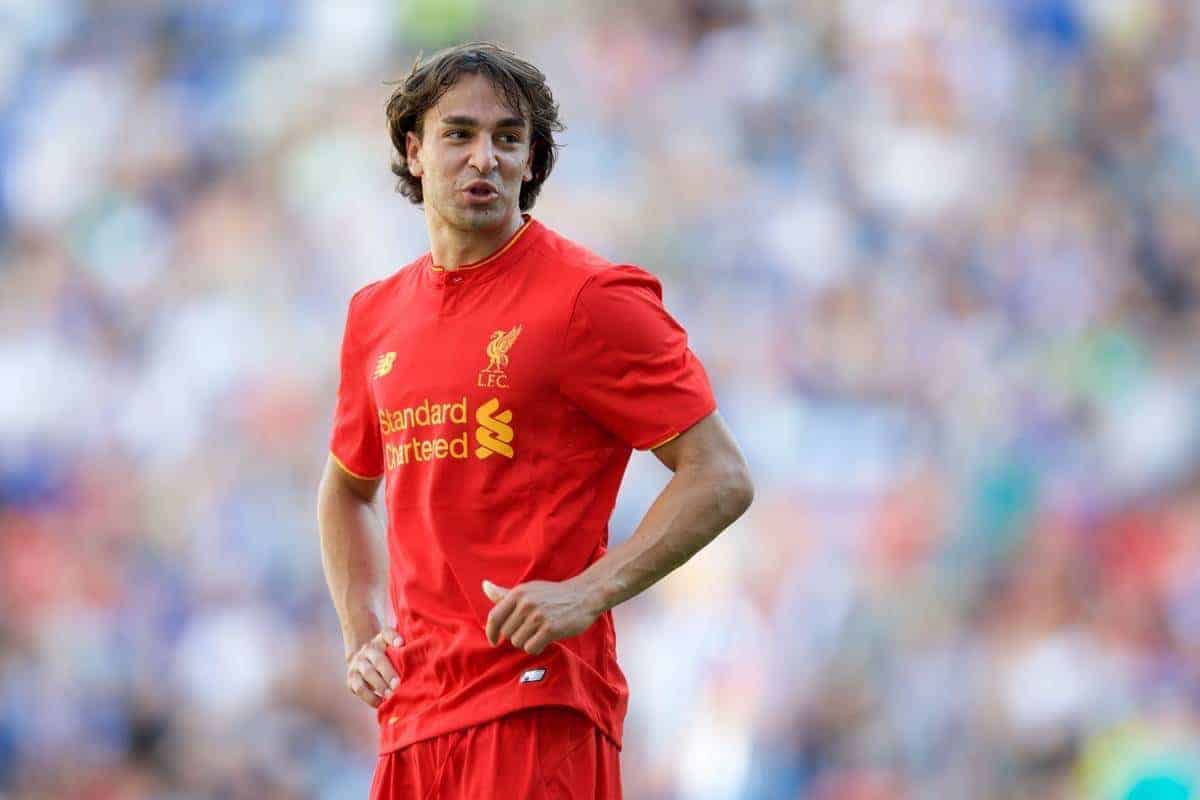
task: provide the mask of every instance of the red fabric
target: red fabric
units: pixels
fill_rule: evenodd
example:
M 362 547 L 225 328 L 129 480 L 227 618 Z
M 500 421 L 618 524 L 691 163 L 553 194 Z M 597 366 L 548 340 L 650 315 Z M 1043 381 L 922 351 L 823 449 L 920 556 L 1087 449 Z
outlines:
M 380 428 L 370 386 L 374 365 L 369 363 L 353 324 L 355 304 L 364 293 L 371 289 L 373 285 L 360 289 L 351 299 L 341 347 L 340 378 L 335 413 L 331 451 L 345 469 L 360 477 L 375 478 L 383 475 L 383 452 L 380 436 Z
M 707 379 L 694 353 L 688 348 L 686 332 L 663 308 L 661 286 L 655 277 L 634 266 L 615 266 L 591 277 L 579 293 L 568 328 L 562 356 L 564 366 L 560 391 L 622 442 L 638 449 L 647 449 L 680 432 L 683 427 L 710 413 L 714 406 Z
M 580 636 L 554 643 L 536 658 L 505 644 L 492 648 L 483 629 L 492 604 L 480 588 L 483 578 L 507 587 L 531 580 L 563 580 L 576 575 L 607 552 L 608 522 L 631 449 L 652 447 L 690 427 L 716 409 L 710 384 L 681 327 L 663 310 L 658 280 L 634 266 L 615 266 L 531 220 L 497 255 L 470 267 L 447 273 L 434 267 L 428 255 L 357 293 L 351 301 L 343 344 L 342 374 L 330 448 L 346 469 L 368 477 L 386 473 L 391 602 L 405 646 L 388 649 L 402 684 L 378 709 L 382 753 L 528 707 L 554 705 L 577 709 L 619 745 L 629 691 L 615 657 L 615 636 L 610 612 Z M 540 680 L 521 680 L 532 669 L 545 669 Z
M 570 709 L 551 707 L 518 712 L 483 725 L 441 735 L 380 756 L 371 788 L 370 800 L 459 800 L 502 797 L 526 800 L 615 800 L 622 798 L 617 747 L 588 720 Z

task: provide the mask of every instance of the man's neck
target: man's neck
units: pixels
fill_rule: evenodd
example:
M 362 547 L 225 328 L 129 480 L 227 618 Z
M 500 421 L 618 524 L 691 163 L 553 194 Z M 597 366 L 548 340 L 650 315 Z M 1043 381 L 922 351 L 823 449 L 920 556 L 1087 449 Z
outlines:
M 448 271 L 456 270 L 461 266 L 474 263 L 485 259 L 504 246 L 524 223 L 523 217 L 518 212 L 502 226 L 491 230 L 465 231 L 455 228 L 431 214 L 426 214 L 431 246 L 431 254 L 435 265 Z

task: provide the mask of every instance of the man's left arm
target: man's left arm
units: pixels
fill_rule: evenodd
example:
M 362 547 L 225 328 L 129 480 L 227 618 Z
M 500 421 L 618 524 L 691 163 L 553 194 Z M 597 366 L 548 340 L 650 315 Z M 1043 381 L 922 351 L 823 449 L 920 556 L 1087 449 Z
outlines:
M 581 634 L 604 612 L 645 590 L 694 556 L 745 511 L 753 499 L 753 488 L 746 462 L 738 446 L 718 413 L 714 412 L 683 433 L 652 451 L 674 474 L 645 515 L 633 534 L 575 577 L 561 582 L 531 581 L 509 589 L 484 581 L 484 591 L 495 604 L 485 625 L 488 639 L 495 646 L 507 638 L 513 645 L 535 655 L 541 653 L 550 642 Z

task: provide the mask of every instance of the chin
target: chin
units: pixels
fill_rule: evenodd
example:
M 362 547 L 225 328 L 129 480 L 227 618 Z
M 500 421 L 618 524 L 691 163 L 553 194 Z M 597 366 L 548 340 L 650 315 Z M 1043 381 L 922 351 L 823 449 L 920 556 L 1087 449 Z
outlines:
M 494 203 L 492 207 L 480 208 L 464 208 L 459 210 L 456 216 L 463 226 L 472 229 L 483 229 L 494 226 L 502 222 L 507 218 L 506 207 Z

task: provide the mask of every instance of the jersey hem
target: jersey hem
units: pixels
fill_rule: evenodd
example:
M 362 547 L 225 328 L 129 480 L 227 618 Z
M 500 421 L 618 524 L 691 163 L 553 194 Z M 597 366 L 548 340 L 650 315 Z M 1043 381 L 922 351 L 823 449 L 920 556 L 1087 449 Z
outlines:
M 535 708 L 550 707 L 562 707 L 571 709 L 585 716 L 618 750 L 622 749 L 620 722 L 615 730 L 584 704 L 571 702 L 566 698 L 549 696 L 530 702 L 512 702 L 489 705 L 488 710 L 482 713 L 464 713 L 443 716 L 440 724 L 394 733 L 395 728 L 400 726 L 384 722 L 380 723 L 380 735 L 378 755 L 382 756 L 402 749 L 412 744 L 460 730 L 482 725 L 516 712 Z

